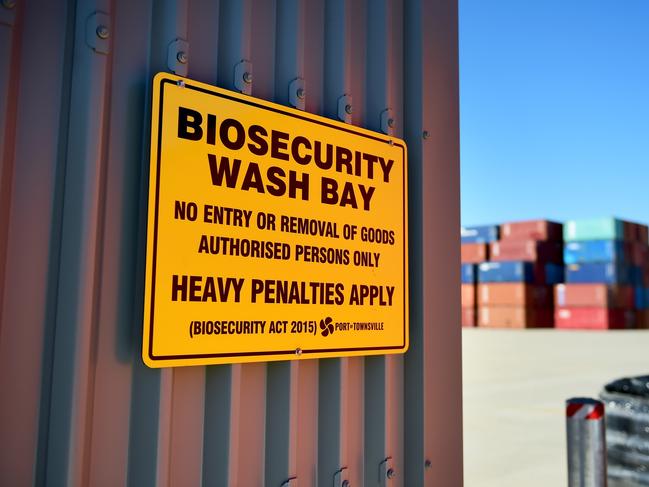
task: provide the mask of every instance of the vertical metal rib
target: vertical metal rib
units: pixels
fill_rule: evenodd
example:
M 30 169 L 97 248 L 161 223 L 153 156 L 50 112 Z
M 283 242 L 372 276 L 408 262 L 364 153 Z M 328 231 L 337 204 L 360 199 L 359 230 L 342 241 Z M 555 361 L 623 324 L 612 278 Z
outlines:
M 396 485 L 403 485 L 403 433 L 402 429 L 403 399 L 402 379 L 403 369 L 403 360 L 401 356 L 366 357 L 365 376 L 365 478 L 368 483 L 378 483 L 380 475 L 385 474 L 380 468 L 380 463 L 390 456 L 390 465 L 397 473 L 391 484 Z M 386 129 L 381 123 L 382 113 L 389 109 L 395 127 L 403 126 L 402 118 L 398 118 L 397 114 L 402 114 L 400 93 L 401 89 L 401 39 L 402 31 L 399 27 L 401 12 L 399 7 L 389 0 L 369 2 L 367 13 L 367 51 L 368 55 L 365 84 L 365 95 L 367 107 L 365 115 L 365 126 L 378 132 Z
M 228 367 L 230 371 L 229 431 L 228 485 L 262 485 L 264 476 L 264 451 L 266 376 L 266 364 L 238 364 Z M 235 66 L 242 61 L 251 61 L 252 49 L 251 29 L 252 25 L 252 5 L 250 1 L 222 0 L 220 7 L 219 24 L 218 83 L 222 87 L 233 90 L 238 89 L 234 78 Z M 222 430 L 225 428 L 211 424 L 210 427 Z
M 406 461 L 405 484 L 409 486 L 432 485 L 441 478 L 448 485 L 462 485 L 462 428 L 460 332 L 459 321 L 459 281 L 455 265 L 459 260 L 457 239 L 438 239 L 439 234 L 456 235 L 459 219 L 459 142 L 458 109 L 457 2 L 430 2 L 422 0 L 410 0 L 405 3 L 404 43 L 405 137 L 409 150 L 410 261 L 411 317 L 411 347 L 405 359 L 405 455 Z M 432 408 L 441 401 L 445 402 L 443 408 Z M 425 130 L 429 138 L 422 138 Z M 448 276 L 443 281 L 439 275 Z M 441 409 L 449 414 L 439 414 Z
M 86 455 L 88 451 L 94 382 L 94 366 L 99 283 L 101 270 L 98 264 L 101 252 L 105 173 L 107 105 L 110 87 L 107 82 L 109 74 L 109 56 L 93 49 L 87 41 L 87 24 L 97 11 L 110 12 L 109 2 L 79 1 L 75 11 L 75 34 L 70 103 L 69 134 L 64 186 L 60 262 L 62 271 L 59 276 L 53 363 L 52 368 L 52 388 L 46 474 L 48 482 L 70 485 L 82 485 L 87 483 L 89 473 Z
M 292 417 L 295 413 L 295 387 L 293 369 L 298 365 L 287 362 L 277 362 L 267 364 L 266 419 L 266 429 L 265 448 L 266 452 L 265 479 L 267 485 L 280 485 L 290 477 L 295 476 L 295 463 L 291 448 L 291 433 Z M 274 101 L 287 105 L 289 100 L 287 79 L 301 75 L 297 71 L 297 41 L 296 37 L 299 33 L 299 4 L 297 0 L 279 1 L 276 5 L 276 10 L 272 14 L 276 28 L 272 45 L 273 49 L 272 57 L 266 54 L 266 63 L 262 64 L 263 78 L 255 78 L 263 84 L 254 93 L 268 92 L 270 88 L 267 78 L 271 73 L 274 77 L 272 84 L 273 93 L 271 97 Z M 269 57 L 274 66 L 272 71 L 267 64 Z
M 137 330 L 141 329 L 140 301 L 133 269 L 137 267 L 138 250 L 137 246 L 142 157 L 144 149 L 141 132 L 145 123 L 146 91 L 150 30 L 150 5 L 146 2 L 139 2 L 135 5 L 120 1 L 113 5 L 110 29 L 112 59 L 110 106 L 106 109 L 110 116 L 108 135 L 105 180 L 105 203 L 103 211 L 103 235 L 111 237 L 103 239 L 97 326 L 95 369 L 95 384 L 92 392 L 91 437 L 85 457 L 88 463 L 88 483 L 92 485 L 126 485 L 129 460 L 128 456 L 131 432 L 131 408 L 134 368 L 141 364 Z
M 343 477 L 355 485 L 362 484 L 364 472 L 362 463 L 363 453 L 363 358 L 324 359 L 320 362 L 319 389 L 319 407 L 318 482 L 322 485 L 332 482 L 336 472 L 345 467 Z M 340 0 L 328 0 L 325 4 L 325 23 L 323 107 L 323 115 L 339 120 L 338 99 L 345 95 L 353 95 L 350 90 L 354 84 L 358 84 L 365 60 L 361 50 L 362 45 L 354 44 L 364 36 L 364 22 L 362 5 Z M 359 107 L 365 104 L 360 96 Z M 353 120 L 359 120 L 356 113 Z M 360 50 L 353 53 L 355 47 Z
M 49 419 L 49 393 L 53 320 L 48 312 L 51 297 L 49 284 L 56 280 L 58 261 L 57 227 L 58 219 L 54 212 L 57 171 L 60 164 L 61 137 L 65 137 L 67 122 L 66 98 L 70 56 L 65 53 L 67 37 L 73 27 L 69 22 L 69 11 L 65 6 L 54 2 L 31 2 L 27 4 L 17 4 L 13 12 L 2 12 L 3 51 L 7 49 L 3 74 L 3 118 L 0 152 L 2 172 L 0 183 L 0 250 L 0 292 L 0 384 L 3 399 L 0 403 L 0 436 L 12 445 L 0 452 L 0 483 L 11 485 L 36 484 L 41 477 L 47 433 L 39 422 L 41 417 Z

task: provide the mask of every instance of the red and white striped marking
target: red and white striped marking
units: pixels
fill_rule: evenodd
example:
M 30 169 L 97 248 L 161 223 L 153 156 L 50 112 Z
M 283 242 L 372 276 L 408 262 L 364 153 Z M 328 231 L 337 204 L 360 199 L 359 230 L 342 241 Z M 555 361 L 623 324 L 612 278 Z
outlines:
M 600 402 L 598 403 L 568 403 L 566 407 L 566 416 L 571 419 L 578 420 L 598 420 L 604 417 L 604 404 Z

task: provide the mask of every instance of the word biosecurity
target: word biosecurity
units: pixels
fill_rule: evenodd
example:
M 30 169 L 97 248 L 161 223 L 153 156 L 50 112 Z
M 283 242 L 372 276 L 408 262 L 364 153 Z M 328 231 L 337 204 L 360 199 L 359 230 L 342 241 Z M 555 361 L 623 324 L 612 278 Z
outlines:
M 299 134 L 294 134 L 253 124 L 246 127 L 238 120 L 231 118 L 220 119 L 214 114 L 206 114 L 180 106 L 178 113 L 178 137 L 192 141 L 199 141 L 231 151 L 239 151 L 245 147 L 253 156 L 268 157 L 277 161 L 291 161 L 300 166 L 314 165 L 321 170 L 377 181 L 389 184 L 394 160 L 332 144 L 311 139 Z M 255 160 L 243 164 L 242 159 L 208 153 L 207 160 L 213 185 L 268 194 L 277 197 L 287 195 L 293 199 L 310 200 L 310 174 L 292 169 L 286 170 L 281 162 L 277 165 L 268 165 L 263 171 Z M 369 211 L 376 187 L 348 181 L 340 182 L 335 178 L 322 176 L 320 183 L 320 197 L 323 204 L 336 205 Z

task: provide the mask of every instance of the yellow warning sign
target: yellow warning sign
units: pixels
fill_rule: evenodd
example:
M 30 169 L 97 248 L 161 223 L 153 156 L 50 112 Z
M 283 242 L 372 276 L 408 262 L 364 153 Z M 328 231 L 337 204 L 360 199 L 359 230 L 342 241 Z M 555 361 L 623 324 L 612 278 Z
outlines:
M 149 367 L 157 367 L 401 353 L 408 349 L 407 154 L 403 140 L 165 73 L 154 77 L 152 113 L 143 348 L 143 360 Z

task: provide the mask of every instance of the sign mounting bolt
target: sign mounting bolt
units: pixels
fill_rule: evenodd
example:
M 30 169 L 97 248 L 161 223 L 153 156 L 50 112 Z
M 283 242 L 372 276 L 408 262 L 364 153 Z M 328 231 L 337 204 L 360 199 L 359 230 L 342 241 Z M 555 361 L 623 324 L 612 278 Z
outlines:
M 109 35 L 109 30 L 107 26 L 102 24 L 103 25 L 99 25 L 96 29 L 96 33 L 97 37 L 103 40 L 104 40 L 108 39 Z
M 389 479 L 392 479 L 396 477 L 396 473 L 394 469 L 393 468 L 389 468 L 386 473 L 386 477 Z
M 349 480 L 344 480 L 341 485 L 341 487 L 350 487 L 351 484 L 350 484 Z
M 243 81 L 247 84 L 251 84 L 253 80 L 253 76 L 251 72 L 245 72 L 243 75 Z
M 297 356 L 301 356 L 302 352 L 302 349 L 298 347 L 297 349 L 296 347 L 295 353 Z
M 430 135 L 428 131 L 426 130 L 424 130 L 422 134 L 423 139 L 428 139 Z
M 177 61 L 182 64 L 186 64 L 188 61 L 188 56 L 186 52 L 184 51 L 179 51 L 176 56 Z
M 426 459 L 424 465 L 425 469 L 430 469 L 432 465 L 432 462 L 428 459 Z
M 306 93 L 304 88 L 299 88 L 296 93 L 296 96 L 301 100 L 303 100 L 305 97 Z
M 353 113 L 353 108 L 351 104 L 347 104 L 345 107 L 345 112 L 350 115 Z
M 14 0 L 3 0 L 2 2 L 2 6 L 7 9 L 11 9 L 15 8 L 16 4 L 16 1 Z
M 395 124 L 395 120 L 393 118 L 389 118 L 387 121 L 387 123 L 388 127 L 393 128 L 394 128 Z

